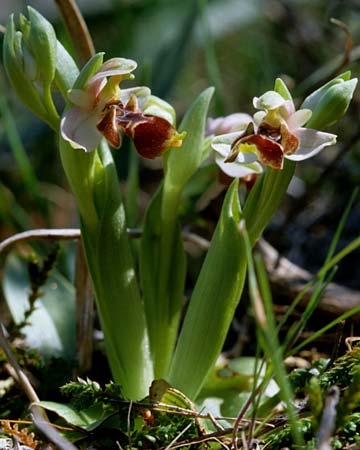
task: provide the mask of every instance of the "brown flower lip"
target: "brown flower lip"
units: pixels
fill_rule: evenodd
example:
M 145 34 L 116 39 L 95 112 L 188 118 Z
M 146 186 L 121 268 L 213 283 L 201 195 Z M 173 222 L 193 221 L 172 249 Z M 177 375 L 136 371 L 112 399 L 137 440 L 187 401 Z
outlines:
M 259 126 L 256 133 L 250 128 L 250 123 L 243 135 L 239 137 L 233 142 L 229 156 L 224 160 L 227 162 L 234 162 L 239 152 L 238 147 L 242 144 L 246 144 L 255 145 L 257 150 L 256 152 L 260 161 L 264 164 L 269 166 L 274 169 L 279 170 L 283 169 L 284 154 L 294 154 L 298 148 L 300 143 L 297 136 L 290 132 L 286 124 L 282 124 L 278 127 L 274 127 L 263 121 Z
M 144 114 L 137 106 L 131 99 L 125 107 L 121 102 L 114 102 L 107 105 L 105 109 L 105 113 L 97 125 L 97 129 L 102 133 L 112 146 L 118 148 L 121 143 L 120 131 L 127 135 L 133 141 L 137 151 L 142 156 L 149 159 L 153 159 L 160 156 L 171 147 L 181 147 L 182 143 L 182 136 L 177 134 L 176 129 L 166 120 L 157 116 Z
M 171 147 L 181 146 L 181 142 L 180 140 L 177 146 L 177 141 L 173 139 L 176 135 L 176 130 L 170 123 L 163 118 L 151 115 L 146 115 L 142 113 L 133 113 L 133 117 L 128 118 L 123 120 L 120 118 L 117 123 L 124 133 L 132 139 L 139 154 L 144 157 L 149 159 L 153 159 L 160 156 Z
M 107 107 L 106 113 L 104 115 L 97 125 L 97 128 L 99 131 L 107 140 L 114 148 L 119 148 L 121 144 L 121 137 L 118 129 L 116 125 L 116 109 L 115 105 L 110 105 L 112 106 Z

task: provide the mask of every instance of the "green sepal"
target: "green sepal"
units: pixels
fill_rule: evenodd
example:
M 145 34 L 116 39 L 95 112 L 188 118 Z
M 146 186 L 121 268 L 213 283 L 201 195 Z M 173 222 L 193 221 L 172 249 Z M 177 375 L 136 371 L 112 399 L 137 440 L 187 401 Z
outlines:
M 196 284 L 185 317 L 184 322 L 167 379 L 171 385 L 180 390 L 191 399 L 195 399 L 219 355 L 221 351 L 236 308 L 240 299 L 246 274 L 246 258 L 243 240 L 238 229 L 241 213 L 238 195 L 238 180 L 234 180 L 226 195 L 221 214 L 213 239 Z
M 82 69 L 73 86 L 74 89 L 83 89 L 91 78 L 100 68 L 103 63 L 104 52 L 101 52 L 94 55 L 85 65 Z
M 275 80 L 274 91 L 278 93 L 286 100 L 290 101 L 293 106 L 294 106 L 294 104 L 292 96 L 289 90 L 284 82 L 281 78 L 278 78 Z

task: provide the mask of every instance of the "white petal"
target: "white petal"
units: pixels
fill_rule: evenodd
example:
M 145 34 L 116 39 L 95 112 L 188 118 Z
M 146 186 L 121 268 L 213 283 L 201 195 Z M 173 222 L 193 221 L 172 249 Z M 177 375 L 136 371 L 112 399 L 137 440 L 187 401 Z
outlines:
M 61 135 L 64 140 L 68 141 L 73 148 L 82 149 L 87 152 L 94 150 L 100 142 L 102 137 L 96 127 L 99 118 L 97 114 L 90 114 L 83 111 L 82 109 L 74 107 L 65 112 L 61 121 Z
M 244 131 L 252 120 L 251 116 L 247 114 L 243 113 L 235 113 L 224 117 L 220 117 L 215 119 L 209 119 L 208 124 L 207 130 L 207 134 L 213 134 L 217 135 L 224 134 L 232 132 L 240 131 Z
M 212 148 L 224 158 L 226 158 L 230 152 L 232 143 L 239 137 L 243 135 L 243 132 L 232 132 L 234 133 L 230 133 L 221 135 L 214 137 L 214 138 L 211 144 Z
M 87 91 L 80 89 L 72 89 L 68 91 L 68 98 L 74 105 L 78 106 L 83 109 L 88 110 L 93 106 L 94 102 L 94 98 Z
M 312 114 L 312 111 L 308 109 L 301 109 L 295 112 L 288 118 L 287 123 L 289 130 L 292 131 L 296 130 L 301 127 L 308 122 Z
M 294 115 L 295 110 L 293 102 L 289 100 L 286 100 L 283 105 L 280 106 L 280 112 L 281 116 L 287 120 L 293 113 Z
M 253 104 L 256 109 L 258 109 L 271 110 L 276 109 L 283 105 L 286 101 L 280 94 L 274 91 L 268 91 L 265 93 L 260 97 L 255 97 L 253 100 Z
M 151 93 L 150 89 L 146 87 L 140 86 L 141 87 L 136 87 L 125 89 L 121 89 L 121 93 L 120 98 L 121 102 L 125 105 L 127 104 L 131 96 L 131 95 L 135 95 L 137 97 L 138 103 L 139 108 L 142 110 L 144 109 L 149 96 L 151 95 Z
M 226 174 L 231 177 L 235 178 L 239 178 L 255 173 L 259 174 L 263 171 L 262 167 L 259 163 L 255 162 L 256 163 L 246 165 L 235 162 L 231 163 L 225 163 L 223 159 L 219 156 L 216 157 L 216 162 L 220 169 Z
M 300 140 L 300 144 L 299 148 L 295 154 L 289 155 L 284 155 L 287 159 L 295 161 L 301 161 L 312 157 L 319 153 L 325 146 L 335 145 L 337 136 L 333 134 L 322 132 L 312 129 L 303 128 L 299 128 L 295 133 Z
M 112 58 L 104 63 L 100 68 L 96 74 L 92 77 L 90 81 L 91 83 L 97 80 L 102 79 L 106 77 L 129 74 L 136 69 L 137 65 L 135 61 L 129 59 L 121 58 Z
M 264 111 L 258 111 L 253 115 L 253 119 L 256 125 L 259 126 L 263 120 L 266 115 L 266 112 Z

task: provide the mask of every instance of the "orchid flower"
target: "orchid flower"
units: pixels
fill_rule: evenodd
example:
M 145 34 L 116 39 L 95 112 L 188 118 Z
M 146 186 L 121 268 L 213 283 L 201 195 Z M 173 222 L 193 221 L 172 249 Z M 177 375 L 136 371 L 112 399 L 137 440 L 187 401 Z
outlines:
M 228 116 L 209 120 L 206 133 L 208 135 L 215 135 L 212 144 L 213 149 L 216 151 L 215 160 L 221 171 L 230 178 L 243 178 L 253 174 L 258 174 L 262 172 L 262 167 L 257 161 L 256 154 L 238 153 L 234 161 L 228 163 L 227 159 L 231 145 L 239 136 L 242 136 L 248 125 L 252 120 L 250 115 L 242 113 L 235 113 Z
M 134 142 L 136 148 L 141 155 L 148 158 L 153 158 L 161 155 L 171 147 L 180 147 L 185 134 L 178 134 L 171 121 L 171 114 L 157 108 L 157 115 L 151 114 L 146 114 L 146 109 L 152 98 L 150 90 L 146 87 L 136 87 L 128 89 L 120 89 L 119 84 L 124 79 L 134 78 L 131 73 L 137 66 L 134 61 L 122 58 L 113 58 L 104 63 L 94 75 L 90 78 L 82 89 L 72 89 L 67 93 L 72 106 L 64 112 L 61 122 L 61 136 L 75 148 L 82 149 L 86 152 L 90 152 L 96 148 L 104 136 L 114 148 L 119 148 L 121 144 L 121 131 L 129 136 Z M 149 104 L 149 111 L 153 109 Z
M 296 111 L 291 97 L 286 97 L 275 91 L 268 91 L 260 97 L 255 97 L 253 101 L 254 107 L 260 110 L 251 118 L 244 120 L 241 131 L 239 125 L 236 132 L 217 136 L 213 139 L 212 146 L 217 154 L 216 160 L 221 169 L 231 176 L 235 177 L 244 176 L 251 170 L 255 173 L 259 173 L 259 162 L 278 170 L 282 170 L 285 158 L 294 161 L 301 161 L 309 158 L 317 154 L 325 147 L 336 143 L 336 135 L 302 127 L 309 121 L 312 114 L 311 109 L 301 109 Z

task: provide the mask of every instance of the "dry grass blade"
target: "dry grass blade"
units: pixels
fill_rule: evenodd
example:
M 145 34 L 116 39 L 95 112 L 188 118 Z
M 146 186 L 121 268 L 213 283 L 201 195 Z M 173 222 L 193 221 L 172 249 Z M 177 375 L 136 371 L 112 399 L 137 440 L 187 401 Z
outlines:
M 233 430 L 232 428 L 229 428 L 222 431 L 219 431 L 202 436 L 201 437 L 188 440 L 173 444 L 171 448 L 173 449 L 180 448 L 212 441 L 221 442 L 221 438 L 223 438 L 226 436 L 231 435 Z M 161 447 L 157 450 L 165 450 L 168 448 L 166 447 Z M 229 440 L 229 443 L 231 443 L 231 440 Z
M 92 365 L 93 343 L 94 304 L 94 297 L 92 291 L 91 284 L 81 241 L 77 243 L 75 270 L 75 280 L 74 282 L 76 290 L 76 312 L 77 318 L 76 322 L 77 330 L 77 342 L 78 362 L 77 375 L 79 376 L 90 371 Z
M 10 364 L 15 372 L 16 380 L 21 386 L 28 398 L 30 402 L 38 402 L 39 399 L 35 391 L 28 378 L 22 370 L 12 352 L 5 336 L 5 329 L 4 325 L 0 321 L 0 344 Z
M 94 55 L 95 51 L 92 39 L 84 19 L 75 1 L 76 0 L 55 0 L 56 3 L 62 15 L 63 19 L 68 31 L 77 54 L 78 62 L 82 66 Z
M 174 447 L 173 446 L 178 440 L 193 424 L 194 423 L 190 423 L 175 437 L 165 449 L 165 450 L 169 450 Z
M 29 447 L 35 449 L 39 443 L 35 438 L 33 431 L 29 433 L 27 427 L 20 429 L 18 423 L 13 423 L 9 421 L 5 420 L 0 421 L 2 432 L 15 437 L 20 443 Z
M 129 403 L 129 405 L 127 417 L 127 422 L 128 440 L 129 448 L 132 448 L 131 431 L 131 414 L 133 403 L 131 400 Z
M 52 443 L 61 450 L 79 450 L 71 442 L 66 439 L 45 419 L 43 415 L 42 410 L 39 406 L 35 405 L 31 405 L 30 409 L 31 411 L 31 417 L 36 428 Z
M 15 234 L 16 235 L 11 236 L 0 243 L 0 254 L 6 250 L 7 251 L 13 246 L 20 243 L 32 240 L 74 240 L 79 239 L 81 235 L 79 229 L 35 229 L 31 230 Z
M 319 429 L 317 435 L 318 443 L 318 450 L 331 450 L 332 448 L 330 443 L 333 431 L 334 431 L 336 416 L 336 408 L 338 404 L 340 395 L 339 388 L 336 386 L 331 387 L 325 400 L 324 410 Z

